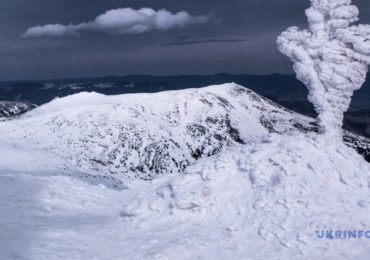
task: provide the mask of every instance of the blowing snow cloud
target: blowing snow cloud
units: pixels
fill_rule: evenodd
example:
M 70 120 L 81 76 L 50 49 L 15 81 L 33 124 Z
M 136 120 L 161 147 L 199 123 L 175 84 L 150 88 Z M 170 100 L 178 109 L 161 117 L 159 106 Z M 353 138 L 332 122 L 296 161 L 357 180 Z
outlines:
M 27 30 L 23 35 L 25 37 L 42 37 L 46 36 L 51 37 L 58 37 L 72 35 L 79 35 L 81 31 L 96 31 L 117 34 L 138 34 L 153 31 L 165 32 L 171 30 L 201 24 L 207 22 L 209 16 L 193 16 L 184 10 L 176 13 L 172 13 L 164 9 L 156 11 L 150 8 L 144 8 L 137 10 L 130 8 L 120 8 L 107 11 L 105 13 L 98 16 L 92 21 L 75 24 L 64 25 L 60 24 L 50 24 L 32 27 Z

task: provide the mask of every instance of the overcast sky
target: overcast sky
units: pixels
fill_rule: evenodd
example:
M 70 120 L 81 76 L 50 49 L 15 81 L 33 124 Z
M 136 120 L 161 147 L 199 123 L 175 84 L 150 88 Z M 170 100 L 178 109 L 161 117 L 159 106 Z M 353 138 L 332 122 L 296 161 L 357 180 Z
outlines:
M 231 73 L 263 74 L 278 73 L 292 73 L 289 61 L 277 51 L 275 41 L 280 32 L 293 25 L 306 26 L 304 11 L 309 5 L 309 0 L 159 0 L 155 1 L 135 0 L 0 0 L 0 80 L 46 79 L 53 78 L 90 77 L 113 75 L 142 74 L 165 75 Z M 353 0 L 360 9 L 360 23 L 370 23 L 370 0 Z M 140 12 L 135 11 L 144 7 L 150 8 Z M 167 11 L 157 12 L 163 8 Z M 36 26 L 52 25 L 45 27 Z

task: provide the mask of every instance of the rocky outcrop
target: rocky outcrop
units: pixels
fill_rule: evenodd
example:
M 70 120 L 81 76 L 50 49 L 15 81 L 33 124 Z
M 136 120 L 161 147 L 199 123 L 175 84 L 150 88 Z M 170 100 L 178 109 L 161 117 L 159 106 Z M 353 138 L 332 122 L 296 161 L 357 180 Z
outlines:
M 0 120 L 3 120 L 11 118 L 22 114 L 36 107 L 35 105 L 27 103 L 11 101 L 0 101 Z

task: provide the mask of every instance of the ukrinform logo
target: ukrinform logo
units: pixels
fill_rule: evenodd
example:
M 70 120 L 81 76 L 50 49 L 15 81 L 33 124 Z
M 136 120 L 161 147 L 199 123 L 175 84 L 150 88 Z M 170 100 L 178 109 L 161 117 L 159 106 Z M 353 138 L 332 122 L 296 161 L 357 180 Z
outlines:
M 317 237 L 317 238 L 324 239 L 361 239 L 363 238 L 370 239 L 370 230 L 364 231 L 366 230 L 320 230 L 316 230 L 315 233 Z

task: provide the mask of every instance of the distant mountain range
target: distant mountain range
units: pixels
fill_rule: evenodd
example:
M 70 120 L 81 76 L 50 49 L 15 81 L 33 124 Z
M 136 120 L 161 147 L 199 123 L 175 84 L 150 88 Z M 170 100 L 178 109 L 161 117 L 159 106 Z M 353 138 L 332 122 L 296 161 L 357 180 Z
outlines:
M 188 75 L 178 76 L 157 76 L 135 75 L 118 77 L 114 76 L 99 78 L 89 78 L 54 80 L 26 81 L 0 82 L 0 100 L 15 101 L 24 101 L 38 105 L 41 105 L 50 101 L 57 97 L 62 97 L 84 91 L 92 92 L 91 91 L 109 95 L 132 93 L 151 93 L 166 90 L 177 90 L 191 88 L 198 88 L 206 86 L 233 82 L 246 87 L 292 110 L 305 115 L 314 116 L 315 112 L 312 106 L 307 100 L 307 91 L 304 85 L 296 79 L 294 75 L 281 75 L 277 74 L 269 75 L 245 75 L 215 74 L 217 75 L 205 76 Z M 370 137 L 370 76 L 360 90 L 355 93 L 350 109 L 345 118 L 345 127 L 362 135 Z

